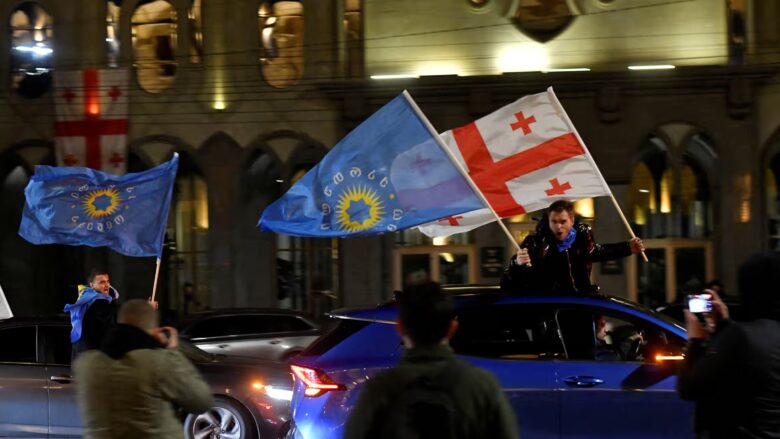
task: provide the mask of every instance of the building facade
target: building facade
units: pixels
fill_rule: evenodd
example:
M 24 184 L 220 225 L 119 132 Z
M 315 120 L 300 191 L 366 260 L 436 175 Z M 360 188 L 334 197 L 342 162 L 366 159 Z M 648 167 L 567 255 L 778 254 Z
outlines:
M 148 297 L 154 276 L 154 259 L 124 257 L 104 249 L 29 245 L 17 235 L 26 184 L 36 164 L 55 164 L 54 78 L 58 71 L 123 68 L 130 70 L 127 171 L 152 168 L 178 151 L 182 157 L 166 238 L 159 292 L 162 307 L 176 313 L 190 284 L 200 307 L 280 306 L 304 309 L 316 314 L 333 307 L 374 303 L 388 297 L 411 276 L 425 274 L 444 283 L 496 283 L 512 246 L 495 224 L 447 239 L 431 240 L 412 230 L 378 237 L 339 240 L 295 238 L 262 233 L 255 227 L 262 210 L 316 163 L 343 135 L 404 89 L 408 89 L 439 132 L 465 124 L 519 98 L 553 86 L 612 189 L 633 229 L 647 241 L 649 264 L 635 258 L 595 267 L 594 278 L 604 291 L 653 305 L 666 302 L 716 276 L 734 290 L 737 263 L 757 249 L 776 248 L 780 239 L 780 212 L 777 189 L 780 167 L 776 22 L 780 7 L 765 1 L 556 0 L 536 2 L 504 0 L 371 0 L 283 1 L 260 0 L 50 1 L 4 2 L 0 16 L 0 53 L 4 53 L 0 85 L 0 206 L 0 282 L 16 314 L 53 312 L 75 298 L 75 286 L 92 266 L 107 267 L 117 288 L 127 297 Z M 579 201 L 578 214 L 593 225 L 598 241 L 624 241 L 629 234 L 608 198 Z M 536 212 L 506 220 L 517 240 L 534 228 Z

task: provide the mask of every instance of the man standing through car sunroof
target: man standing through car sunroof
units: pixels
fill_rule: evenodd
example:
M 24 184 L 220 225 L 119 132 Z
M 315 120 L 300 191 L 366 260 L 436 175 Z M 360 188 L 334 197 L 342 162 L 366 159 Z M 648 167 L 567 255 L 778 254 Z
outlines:
M 596 244 L 590 226 L 575 221 L 574 205 L 570 201 L 560 200 L 551 204 L 537 226 L 536 231 L 524 240 L 519 251 L 512 258 L 501 279 L 501 289 L 510 293 L 556 294 L 587 294 L 596 292 L 590 281 L 592 263 L 623 258 L 644 251 L 644 244 L 640 238 L 634 238 L 629 241 L 611 244 Z

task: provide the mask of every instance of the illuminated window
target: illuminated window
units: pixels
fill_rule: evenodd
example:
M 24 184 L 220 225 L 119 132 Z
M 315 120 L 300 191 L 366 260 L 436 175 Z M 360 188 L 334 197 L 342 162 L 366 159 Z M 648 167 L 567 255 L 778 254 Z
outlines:
M 107 3 L 106 28 L 106 43 L 108 66 L 113 68 L 118 67 L 120 44 L 119 25 L 121 0 L 109 0 Z
M 258 10 L 258 19 L 260 35 L 260 60 L 263 77 L 269 85 L 278 88 L 283 88 L 295 84 L 303 77 L 303 49 L 304 39 L 303 4 L 299 1 L 279 1 L 263 0 Z
M 202 0 L 192 0 L 188 13 L 189 26 L 190 42 L 189 46 L 190 62 L 194 64 L 200 64 L 203 56 L 203 44 L 202 21 Z
M 344 26 L 346 45 L 346 74 L 348 78 L 359 78 L 363 76 L 364 72 L 363 22 L 362 15 L 362 0 L 344 0 Z
M 134 64 L 139 85 L 146 91 L 152 93 L 158 93 L 170 87 L 173 83 L 176 73 L 178 64 L 176 60 L 175 53 L 177 42 L 177 20 L 175 10 L 170 3 L 161 0 L 142 1 L 132 14 L 132 36 L 134 55 Z
M 39 4 L 32 2 L 26 2 L 18 6 L 11 15 L 10 23 L 11 49 L 11 58 L 10 62 L 12 87 L 20 95 L 27 98 L 36 98 L 48 91 L 51 85 L 53 49 L 52 41 L 53 35 L 53 22 L 51 17 Z
M 702 136 L 696 134 L 685 148 L 682 164 L 675 167 L 669 166 L 668 155 L 668 146 L 659 138 L 654 136 L 647 139 L 641 150 L 640 159 L 633 167 L 628 197 L 628 212 L 635 231 L 641 236 L 647 238 L 682 237 L 693 238 L 709 236 L 712 230 L 711 207 L 709 186 L 704 166 L 715 159 L 714 153 L 708 141 Z

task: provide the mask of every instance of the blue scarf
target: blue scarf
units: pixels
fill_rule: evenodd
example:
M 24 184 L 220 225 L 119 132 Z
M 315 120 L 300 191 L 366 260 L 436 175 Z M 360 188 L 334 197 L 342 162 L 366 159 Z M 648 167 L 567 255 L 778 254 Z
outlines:
M 557 243 L 558 252 L 563 252 L 567 250 L 571 247 L 574 242 L 576 238 L 576 231 L 574 227 L 572 227 L 569 232 L 567 236 L 561 242 Z
M 105 300 L 112 301 L 112 296 L 102 294 L 91 288 L 84 288 L 75 304 L 66 304 L 64 311 L 71 314 L 71 319 L 72 329 L 70 339 L 72 344 L 80 339 L 82 334 L 82 323 L 87 310 L 96 300 Z

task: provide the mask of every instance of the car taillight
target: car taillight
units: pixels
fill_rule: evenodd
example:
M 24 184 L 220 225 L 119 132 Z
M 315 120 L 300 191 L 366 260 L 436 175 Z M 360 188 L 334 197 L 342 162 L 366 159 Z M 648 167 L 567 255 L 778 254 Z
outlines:
M 345 387 L 332 381 L 324 372 L 311 368 L 295 365 L 289 365 L 296 379 L 298 379 L 305 385 L 304 396 L 314 397 L 319 396 L 328 391 L 335 390 L 344 390 Z

